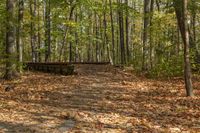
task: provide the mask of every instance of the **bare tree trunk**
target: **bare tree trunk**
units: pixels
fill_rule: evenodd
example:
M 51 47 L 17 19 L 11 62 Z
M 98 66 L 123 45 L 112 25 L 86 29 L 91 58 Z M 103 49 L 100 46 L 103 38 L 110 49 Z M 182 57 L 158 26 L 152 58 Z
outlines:
M 183 0 L 180 4 L 180 1 L 176 0 L 174 0 L 175 7 L 177 19 L 180 31 L 181 31 L 181 35 L 183 40 L 184 46 L 184 69 L 185 85 L 187 96 L 191 96 L 195 95 L 193 94 L 192 77 L 191 69 L 190 58 L 190 41 L 189 32 L 188 19 L 189 21 L 188 12 L 188 0 Z
M 15 32 L 14 34 L 15 29 L 13 19 L 14 21 L 14 0 L 7 0 L 6 3 L 7 18 L 5 19 L 7 19 L 6 34 L 6 71 L 4 76 L 4 80 L 5 79 L 9 80 L 14 78 L 16 73 L 16 66 L 14 62 L 15 62 L 15 57 L 13 57 L 14 53 L 15 39 Z
M 130 59 L 130 55 L 129 44 L 129 16 L 128 5 L 129 7 L 128 2 L 130 1 L 126 0 L 126 6 L 127 4 L 126 11 L 126 16 L 125 21 L 126 25 L 125 23 L 126 29 L 126 53 L 127 57 L 126 55 L 127 59 L 127 63 L 129 63 Z
M 104 60 L 102 61 L 108 61 L 108 60 L 112 63 L 110 64 L 114 64 L 111 62 L 113 62 L 111 57 L 110 59 L 110 53 L 109 49 L 110 51 L 109 46 L 109 42 L 107 30 L 107 21 L 106 17 L 107 5 L 107 0 L 104 0 L 105 10 L 104 8 L 103 14 L 103 18 L 104 32 L 104 38 L 103 36 L 104 43 L 104 47 L 103 52 L 104 50 L 103 54 L 104 52 Z
M 112 0 L 109 0 L 110 12 L 111 26 L 112 40 L 112 58 L 113 62 L 111 63 L 115 64 L 116 63 L 115 58 L 115 38 L 114 27 L 113 14 L 112 4 Z
M 150 4 L 150 0 L 144 0 L 144 20 L 143 35 L 143 55 L 142 68 L 143 70 L 147 70 L 148 68 L 148 57 L 147 59 L 148 51 L 147 47 L 148 43 L 148 36 L 149 20 L 149 14 Z
M 17 55 L 17 59 L 19 63 L 17 66 L 17 71 L 20 72 L 22 71 L 22 64 L 21 64 L 23 61 L 23 50 L 22 46 L 23 47 L 21 34 L 22 30 L 23 15 L 24 13 L 24 0 L 18 0 L 18 9 L 19 7 L 18 12 L 18 21 L 17 28 L 16 33 L 17 31 L 16 36 L 16 41 Z
M 37 61 L 37 55 L 36 51 L 37 53 L 36 48 L 37 50 L 36 43 L 36 33 L 35 35 L 36 29 L 34 20 L 36 16 L 36 0 L 34 0 L 34 3 L 33 0 L 30 0 L 30 10 L 31 18 L 30 31 L 31 29 L 30 34 L 30 40 L 32 52 L 32 61 L 35 62 Z
M 76 30 L 75 35 L 75 61 L 76 63 L 79 59 L 78 53 L 78 49 L 79 43 L 78 45 L 79 42 L 78 33 Z M 78 13 L 76 9 L 75 18 L 75 22 L 78 23 Z
M 98 25 L 99 27 L 98 18 L 97 14 L 95 14 L 95 18 L 96 28 L 95 32 L 96 30 L 96 62 L 99 62 L 100 60 L 100 55 L 99 44 L 98 40 L 99 42 L 98 38 L 99 40 L 99 30 Z
M 184 0 L 183 5 L 184 3 L 183 11 L 184 11 L 183 15 L 184 15 L 183 19 L 184 17 L 184 25 L 185 29 L 184 27 L 185 30 L 183 40 L 185 37 L 184 44 L 184 54 L 185 70 L 185 85 L 187 93 L 187 96 L 193 96 L 194 94 L 193 95 L 192 79 L 191 69 L 190 60 L 190 45 L 189 36 L 188 21 L 188 10 L 187 12 L 188 4 L 188 0 Z
M 124 38 L 124 20 L 123 11 L 121 9 L 121 4 L 122 4 L 121 0 L 118 1 L 118 2 L 120 6 L 119 5 L 118 13 L 119 17 L 118 15 L 119 19 L 119 26 L 120 40 L 121 55 L 121 64 L 125 64 L 126 63 L 125 54 Z
M 51 47 L 51 20 L 50 15 L 51 9 L 50 0 L 45 0 L 45 62 L 50 61 Z
M 150 36 L 150 50 L 149 54 L 150 58 L 150 67 L 153 68 L 153 41 L 152 32 L 152 28 L 151 28 L 153 24 L 152 19 L 153 19 L 154 5 L 154 0 L 151 0 L 150 13 L 151 13 L 150 16 L 150 34 L 149 32 Z
M 37 21 L 38 25 L 37 29 L 37 33 L 38 39 L 37 37 L 38 41 L 37 39 L 38 45 L 38 62 L 41 62 L 42 58 L 41 60 L 41 54 L 40 50 L 41 46 L 41 38 L 40 27 L 41 29 L 40 24 L 40 7 L 39 0 L 38 1 L 37 13 L 38 17 L 37 15 L 38 18 L 37 19 L 38 23 Z

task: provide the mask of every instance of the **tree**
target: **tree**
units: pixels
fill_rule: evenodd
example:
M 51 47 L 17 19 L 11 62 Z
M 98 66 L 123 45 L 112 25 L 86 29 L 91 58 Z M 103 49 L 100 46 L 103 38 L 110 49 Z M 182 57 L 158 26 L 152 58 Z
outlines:
M 142 2 L 138 0 L 59 0 L 59 2 L 55 0 L 16 0 L 17 4 L 16 13 L 7 16 L 12 17 L 12 23 L 11 27 L 16 28 L 16 36 L 11 34 L 6 36 L 13 36 L 17 46 L 13 48 L 13 52 L 16 48 L 16 58 L 13 54 L 11 60 L 17 60 L 18 62 L 27 61 L 41 62 L 44 61 L 50 62 L 65 61 L 86 61 L 90 62 L 94 61 L 99 62 L 108 61 L 116 65 L 129 65 L 133 66 L 135 70 L 144 71 L 151 76 L 160 77 L 166 77 L 181 76 L 183 69 L 183 55 L 184 49 L 181 43 L 181 34 L 186 41 L 183 41 L 185 45 L 185 63 L 186 64 L 185 70 L 190 71 L 188 67 L 188 62 L 187 37 L 189 33 L 190 48 L 193 62 L 198 63 L 200 33 L 200 29 L 197 22 L 200 22 L 198 2 L 194 0 L 191 1 L 187 12 L 190 12 L 191 17 L 186 19 L 191 20 L 191 24 L 183 24 L 185 20 L 182 8 L 181 0 L 174 0 L 175 8 L 172 6 L 173 2 L 169 0 L 143 0 Z M 0 57 L 4 57 L 5 39 L 6 27 L 6 14 L 5 7 L 6 2 L 1 2 L 0 7 Z M 190 66 L 198 69 L 198 64 Z M 0 58 L 0 66 L 4 60 Z M 178 26 L 175 13 L 176 12 L 178 20 Z M 191 76 L 185 73 L 185 77 Z M 189 80 L 186 84 L 190 84 Z
M 127 61 L 128 64 L 130 60 L 130 54 L 129 50 L 130 52 L 129 47 L 129 14 L 128 10 L 129 2 L 128 0 L 125 0 L 126 6 L 126 15 L 125 20 L 126 34 L 126 53 L 127 57 L 126 55 Z
M 17 31 L 16 36 L 16 42 L 17 54 L 18 62 L 21 63 L 23 62 L 23 51 L 22 46 L 23 48 L 22 43 L 22 34 L 21 36 L 23 29 L 22 31 L 22 26 L 24 11 L 24 0 L 18 0 L 18 17 L 17 28 L 16 33 Z M 22 70 L 22 66 L 20 63 L 17 68 L 20 73 Z
M 14 78 L 16 75 L 16 66 L 15 62 L 16 63 L 14 55 L 13 57 L 14 53 L 15 39 L 15 32 L 14 34 L 15 29 L 14 24 L 14 0 L 7 0 L 6 3 L 6 7 L 7 15 L 6 20 L 7 18 L 6 33 L 6 44 L 5 42 L 6 48 L 6 71 L 4 77 L 4 78 L 9 80 Z
M 30 41 L 32 52 L 32 60 L 33 62 L 37 62 L 37 57 L 38 59 L 37 54 L 36 37 L 37 39 L 36 34 L 36 27 L 35 23 L 36 13 L 36 0 L 30 0 L 29 6 L 30 6 L 31 23 L 30 24 Z
M 119 8 L 118 11 L 118 16 L 119 18 L 118 19 L 119 23 L 118 21 L 119 27 L 120 41 L 121 56 L 121 64 L 125 64 L 126 63 L 125 50 L 125 46 L 124 31 L 124 14 L 122 8 L 123 10 L 122 4 L 122 0 L 118 0 L 119 7 L 117 8 Z
M 114 29 L 115 31 L 114 27 L 113 14 L 112 1 L 113 0 L 109 0 L 110 16 L 111 22 L 110 21 L 111 25 L 111 29 L 112 43 L 112 58 L 113 62 L 111 63 L 115 64 L 116 60 L 115 62 L 115 36 Z
M 192 77 L 191 71 L 190 56 L 190 41 L 188 25 L 189 20 L 188 11 L 188 0 L 181 0 L 183 1 L 178 0 L 174 0 L 175 9 L 178 23 L 182 38 L 184 45 L 184 69 L 185 85 L 187 96 L 191 96 L 195 95 L 193 94 Z
M 50 61 L 51 47 L 51 15 L 50 17 L 51 9 L 51 5 L 50 0 L 45 0 L 44 4 L 45 6 L 45 62 Z
M 147 57 L 148 51 L 147 47 L 148 49 L 147 43 L 148 45 L 148 30 L 150 22 L 148 21 L 150 21 L 149 17 L 150 7 L 150 0 L 144 0 L 144 20 L 143 35 L 143 53 L 142 68 L 143 70 L 147 70 L 148 68 L 148 61 Z

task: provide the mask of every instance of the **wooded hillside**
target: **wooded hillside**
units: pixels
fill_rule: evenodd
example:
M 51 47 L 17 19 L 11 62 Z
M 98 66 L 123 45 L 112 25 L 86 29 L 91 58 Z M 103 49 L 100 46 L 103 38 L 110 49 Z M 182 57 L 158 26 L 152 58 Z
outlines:
M 105 101 L 118 107 L 113 107 L 113 112 L 123 118 L 125 113 L 130 113 L 131 121 L 135 114 L 140 122 L 132 123 L 131 131 L 146 132 L 153 128 L 152 132 L 156 131 L 161 132 L 170 131 L 174 124 L 175 129 L 181 132 L 185 130 L 189 131 L 190 126 L 195 127 L 194 131 L 199 127 L 198 119 L 199 107 L 194 106 L 198 104 L 199 97 L 200 67 L 200 0 L 0 0 L 0 97 L 2 101 L 2 107 L 8 105 L 8 102 L 15 101 L 22 109 L 23 99 L 23 95 L 25 95 L 25 101 L 30 103 L 33 110 L 36 108 L 31 105 L 37 104 L 30 95 L 40 95 L 36 99 L 49 110 L 49 105 L 54 106 L 60 102 L 59 108 L 66 109 L 74 109 L 84 111 L 83 105 L 88 104 L 85 110 L 96 111 L 107 114 L 112 106 L 102 111 L 103 106 L 98 101 Z M 180 115 L 182 119 L 175 118 L 175 122 L 171 125 L 165 121 L 161 120 L 161 125 L 155 118 L 165 119 L 159 112 L 151 111 L 158 107 L 164 106 L 165 101 L 168 107 L 166 107 L 164 113 L 176 116 Z M 74 89 L 79 96 L 80 106 L 75 108 L 66 106 L 64 104 L 70 104 L 65 101 L 69 94 L 59 89 L 74 93 Z M 129 132 L 129 127 L 115 124 L 114 129 L 120 129 L 119 131 Z M 75 126 L 77 121 L 83 128 L 82 121 L 72 119 L 65 115 L 72 123 L 73 127 L 67 127 L 67 131 Z M 109 93 L 114 94 L 122 84 L 121 93 L 112 99 L 104 90 Z M 89 94 L 84 91 L 89 91 L 100 94 L 89 95 L 89 101 L 82 103 L 80 99 L 83 99 Z M 123 97 L 126 93 L 130 93 L 130 95 L 126 95 L 125 100 L 128 106 L 123 104 L 118 106 L 119 98 Z M 1 124 L 2 119 L 0 118 L 0 132 L 2 124 L 4 128 L 14 127 L 9 122 Z M 106 123 L 101 122 L 99 125 L 98 122 L 94 124 L 102 130 L 106 127 Z M 123 106 L 130 110 L 134 107 L 132 111 L 120 112 Z M 140 111 L 148 118 L 140 119 L 140 114 L 136 111 Z M 143 109 L 142 105 L 145 100 L 151 101 Z M 52 78 L 61 76 L 60 88 L 58 83 L 55 83 L 60 81 Z M 182 120 L 185 114 L 189 115 L 186 122 Z M 76 100 L 72 99 L 70 106 L 74 106 Z M 35 82 L 24 83 L 26 78 Z M 147 128 L 138 128 L 138 123 Z M 20 114 L 19 110 L 15 110 L 18 118 Z M 183 123 L 177 128 L 178 121 Z M 141 122 L 146 123 L 150 122 L 149 127 Z M 139 86 L 135 80 L 139 78 Z M 39 93 L 44 88 L 46 92 Z M 162 101 L 162 105 L 158 106 L 160 104 L 158 99 Z M 41 86 L 34 87 L 34 85 L 41 84 Z M 20 90 L 20 87 L 24 88 L 24 85 L 26 89 Z M 147 109 L 147 116 L 145 113 L 144 109 Z M 59 109 L 53 113 L 61 112 Z M 129 75 L 126 80 L 127 70 Z M 182 105 L 182 102 L 187 103 L 187 105 Z M 101 100 L 95 100 L 94 96 Z M 43 98 L 47 98 L 46 104 Z M 55 103 L 51 103 L 51 97 Z M 97 106 L 97 110 L 93 108 L 93 106 Z M 9 111 L 3 115 L 9 115 Z M 35 80 L 34 77 L 42 78 Z M 116 74 L 119 78 L 115 80 Z M 154 128 L 158 125 L 160 129 Z M 134 103 L 140 104 L 137 107 Z M 34 117 L 33 113 L 28 114 Z M 171 116 L 170 121 L 174 122 Z M 90 126 L 87 131 L 93 128 Z M 49 77 L 49 82 L 45 79 Z M 6 106 L 5 110 L 10 110 Z M 44 117 L 44 113 L 39 115 Z M 5 117 L 7 121 L 10 117 Z M 56 119 L 59 115 L 55 114 Z M 41 74 L 35 71 L 41 71 Z M 141 100 L 139 103 L 137 97 Z M 173 102 L 177 105 L 175 108 Z M 70 86 L 73 91 L 69 90 Z M 167 127 L 163 126 L 167 123 Z M 164 111 L 159 108 L 159 111 Z M 0 110 L 0 117 L 2 113 Z

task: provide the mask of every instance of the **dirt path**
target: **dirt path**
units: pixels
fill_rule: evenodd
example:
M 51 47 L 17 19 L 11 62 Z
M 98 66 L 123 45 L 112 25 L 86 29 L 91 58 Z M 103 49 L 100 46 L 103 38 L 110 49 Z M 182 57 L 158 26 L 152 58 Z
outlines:
M 136 77 L 129 73 L 118 69 L 114 69 L 110 66 L 78 66 L 77 69 L 78 74 L 71 76 L 64 76 L 29 72 L 24 74 L 24 76 L 19 80 L 14 81 L 14 90 L 7 92 L 4 91 L 5 85 L 10 84 L 3 81 L 0 82 L 0 132 L 21 132 L 51 133 L 77 132 L 94 133 L 98 132 L 113 133 L 137 133 L 151 132 L 156 133 L 175 132 L 200 132 L 200 97 L 190 98 L 185 98 L 183 81 L 179 79 L 175 79 L 170 81 L 159 81 Z M 196 80 L 195 85 L 195 94 L 200 96 L 200 84 L 199 80 Z

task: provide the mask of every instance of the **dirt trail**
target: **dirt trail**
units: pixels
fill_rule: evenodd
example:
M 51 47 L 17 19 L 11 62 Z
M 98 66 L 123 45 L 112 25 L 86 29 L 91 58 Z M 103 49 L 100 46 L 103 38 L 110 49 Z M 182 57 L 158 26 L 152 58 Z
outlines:
M 200 97 L 190 98 L 185 98 L 183 81 L 179 79 L 176 79 L 168 81 L 157 81 L 134 76 L 129 72 L 114 68 L 111 66 L 92 66 L 83 65 L 79 66 L 76 66 L 77 75 L 67 76 L 54 75 L 35 72 L 28 72 L 23 75 L 21 79 L 14 81 L 14 90 L 7 92 L 4 91 L 5 85 L 10 84 L 4 81 L 0 81 L 0 132 L 14 132 L 59 133 L 77 132 L 94 133 L 98 132 L 119 133 L 125 133 L 164 132 L 175 132 L 173 133 L 186 131 L 193 132 L 200 132 Z M 198 79 L 195 83 L 195 94 L 200 96 L 200 83 Z

